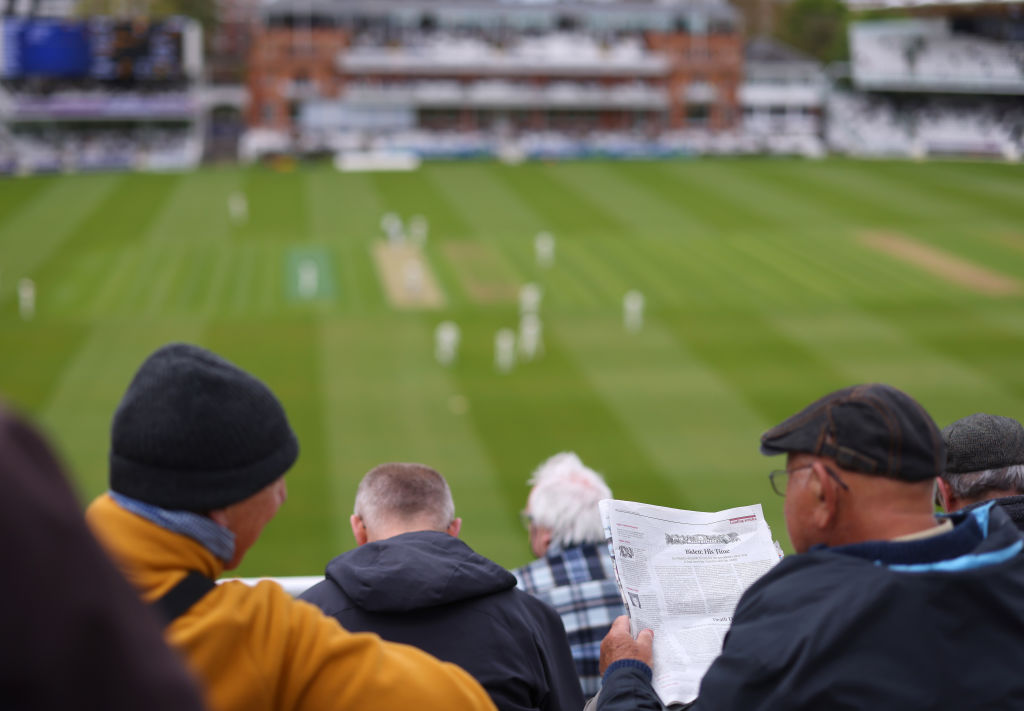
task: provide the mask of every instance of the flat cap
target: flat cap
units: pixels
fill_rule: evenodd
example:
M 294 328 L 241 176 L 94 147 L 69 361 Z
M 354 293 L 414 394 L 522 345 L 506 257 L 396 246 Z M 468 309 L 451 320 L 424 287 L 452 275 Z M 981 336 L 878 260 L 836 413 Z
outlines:
M 833 458 L 843 469 L 912 482 L 940 476 L 945 467 L 946 449 L 939 429 L 924 407 L 904 392 L 886 384 L 865 384 L 845 388 L 826 395 L 766 432 L 761 439 L 761 452 L 768 455 L 798 452 Z
M 1001 468 L 1024 463 L 1024 427 L 1017 420 L 1007 417 L 982 413 L 975 413 L 952 423 L 941 431 L 948 450 L 946 473 L 961 474 Z

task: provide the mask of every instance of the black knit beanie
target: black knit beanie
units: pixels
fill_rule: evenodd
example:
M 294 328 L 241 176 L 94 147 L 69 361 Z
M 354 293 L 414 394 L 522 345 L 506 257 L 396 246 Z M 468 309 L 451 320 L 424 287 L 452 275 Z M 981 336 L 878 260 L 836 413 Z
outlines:
M 244 500 L 284 474 L 298 458 L 298 443 L 279 401 L 265 384 L 217 355 L 193 345 L 179 343 L 164 346 L 149 356 L 136 373 L 117 409 L 112 423 L 110 459 L 110 488 L 114 492 L 167 509 L 206 512 Z

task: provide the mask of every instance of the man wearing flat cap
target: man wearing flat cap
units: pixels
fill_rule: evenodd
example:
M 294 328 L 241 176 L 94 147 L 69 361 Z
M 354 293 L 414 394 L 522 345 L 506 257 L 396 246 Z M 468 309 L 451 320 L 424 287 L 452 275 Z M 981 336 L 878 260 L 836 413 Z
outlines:
M 486 693 L 466 672 L 411 647 L 387 643 L 374 634 L 352 634 L 308 603 L 293 600 L 278 584 L 266 580 L 253 587 L 237 581 L 214 584 L 222 572 L 236 567 L 287 498 L 284 476 L 298 457 L 298 443 L 280 402 L 264 383 L 214 353 L 190 344 L 172 344 L 158 349 L 139 368 L 115 413 L 111 433 L 109 492 L 94 500 L 87 512 L 88 523 L 139 593 L 163 618 L 167 640 L 179 651 L 200 682 L 211 711 L 300 711 L 422 709 L 494 709 Z
M 1011 418 L 981 413 L 976 413 L 951 424 L 941 431 L 948 450 L 945 472 L 937 481 L 939 499 L 944 509 L 951 512 L 977 507 L 991 500 L 1005 511 L 1019 528 L 1024 530 L 1024 428 L 1018 421 Z
M 705 675 L 693 709 L 792 711 L 818 709 L 1024 709 L 1024 676 L 1020 673 L 1024 618 L 1024 539 L 1001 509 L 990 504 L 937 520 L 933 513 L 933 479 L 944 471 L 946 450 L 938 428 L 920 404 L 901 391 L 886 385 L 872 384 L 846 388 L 827 395 L 762 435 L 762 453 L 787 455 L 786 468 L 770 474 L 772 488 L 785 498 L 786 526 L 797 555 L 787 557 L 748 589 L 739 601 L 721 653 Z M 621 617 L 602 644 L 603 683 L 598 710 L 662 709 L 651 685 L 651 637 L 645 630 L 634 641 Z

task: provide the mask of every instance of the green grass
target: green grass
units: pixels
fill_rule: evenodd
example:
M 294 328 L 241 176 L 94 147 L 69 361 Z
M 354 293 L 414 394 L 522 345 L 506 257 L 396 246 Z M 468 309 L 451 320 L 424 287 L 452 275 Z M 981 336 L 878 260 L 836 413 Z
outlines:
M 857 234 L 868 229 L 899 233 L 1024 282 L 1024 169 L 998 164 L 767 160 L 711 160 L 659 163 L 431 164 L 412 174 L 340 175 L 327 165 L 308 165 L 286 174 L 265 167 L 205 169 L 188 175 L 112 175 L 41 177 L 0 181 L 0 395 L 46 428 L 72 471 L 83 502 L 105 490 L 109 421 L 127 381 L 148 351 L 172 339 L 208 346 L 266 380 L 282 399 L 301 440 L 302 457 L 288 479 L 290 500 L 245 561 L 241 574 L 314 574 L 333 555 L 352 546 L 347 520 L 356 484 L 367 468 L 386 460 L 422 460 L 450 479 L 468 543 L 507 566 L 525 563 L 530 554 L 517 518 L 531 469 L 554 452 L 570 448 L 607 477 L 617 497 L 706 510 L 762 502 L 777 536 L 787 544 L 780 506 L 763 474 L 780 464 L 757 453 L 760 432 L 829 390 L 860 381 L 887 381 L 919 397 L 941 425 L 978 410 L 1024 418 L 1024 296 L 984 297 L 859 244 Z M 440 311 L 398 312 L 387 303 L 370 253 L 383 211 L 429 218 L 427 255 L 447 301 Z M 506 286 L 535 280 L 544 287 L 545 357 L 501 376 L 492 369 L 494 332 L 517 323 L 514 302 L 480 299 L 474 287 L 495 280 Z M 432 331 L 445 318 L 462 326 L 461 360 L 448 370 L 432 361 Z M 621 325 L 621 296 L 634 287 L 647 295 L 647 323 L 642 333 L 626 334 Z M 19 319 L 14 288 L 25 275 L 38 283 L 38 313 L 30 323 Z M 545 272 L 533 264 L 533 235 L 549 229 L 557 239 L 556 266 Z M 312 298 L 304 300 L 295 287 L 296 265 L 307 259 L 319 265 L 323 280 Z M 228 220 L 226 197 L 237 189 L 249 196 L 250 220 L 239 226 Z M 453 395 L 466 398 L 468 411 L 452 410 Z

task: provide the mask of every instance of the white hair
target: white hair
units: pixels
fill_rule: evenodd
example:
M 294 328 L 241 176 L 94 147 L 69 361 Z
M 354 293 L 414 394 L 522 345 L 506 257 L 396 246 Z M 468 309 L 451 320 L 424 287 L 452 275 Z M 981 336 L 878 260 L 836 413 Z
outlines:
M 958 498 L 964 500 L 973 500 L 993 491 L 1014 491 L 1018 494 L 1024 493 L 1024 465 L 1017 464 L 1005 467 L 960 474 L 947 473 L 942 477 L 949 485 L 954 495 Z
M 576 454 L 571 452 L 562 452 L 549 458 L 536 469 L 528 483 L 533 487 L 528 498 L 528 510 L 533 523 L 550 531 L 552 544 L 562 547 L 604 541 L 604 534 L 598 509 L 598 501 L 612 497 L 612 492 L 600 474 L 585 466 Z

